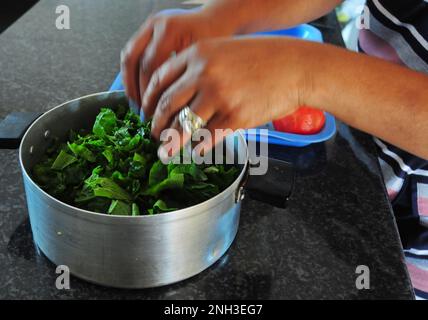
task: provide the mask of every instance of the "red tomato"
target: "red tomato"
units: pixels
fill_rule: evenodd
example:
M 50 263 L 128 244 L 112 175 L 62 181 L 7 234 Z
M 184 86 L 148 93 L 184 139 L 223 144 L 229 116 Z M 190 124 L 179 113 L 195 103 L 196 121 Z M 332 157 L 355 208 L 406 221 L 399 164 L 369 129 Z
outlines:
M 275 130 L 283 132 L 308 135 L 311 134 L 315 134 L 321 131 L 325 123 L 325 116 L 323 111 L 305 106 L 301 106 L 298 110 L 291 114 L 283 118 L 273 121 L 273 125 Z

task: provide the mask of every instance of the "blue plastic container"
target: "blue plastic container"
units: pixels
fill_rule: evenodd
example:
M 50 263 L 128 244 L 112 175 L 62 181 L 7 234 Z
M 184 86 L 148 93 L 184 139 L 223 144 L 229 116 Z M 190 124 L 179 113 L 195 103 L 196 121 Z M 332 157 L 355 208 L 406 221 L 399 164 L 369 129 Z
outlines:
M 324 128 L 319 133 L 310 135 L 303 135 L 287 133 L 274 130 L 272 124 L 270 123 L 255 130 L 247 131 L 247 139 L 266 142 L 279 145 L 301 147 L 306 146 L 312 143 L 316 143 L 328 140 L 335 134 L 336 130 L 335 117 L 328 113 L 325 113 L 326 117 L 326 122 Z M 305 40 L 319 42 L 323 42 L 322 33 L 316 27 L 305 24 L 290 29 L 269 31 L 255 33 L 251 36 L 285 36 L 299 38 Z M 124 89 L 122 81 L 121 73 L 118 73 L 109 90 L 111 91 Z M 161 12 L 165 14 L 177 14 L 190 11 L 183 9 L 168 9 Z M 263 133 L 260 129 L 267 129 L 267 135 Z M 197 12 L 198 8 L 190 10 Z
M 304 24 L 290 29 L 268 31 L 253 33 L 253 35 L 260 36 L 282 36 L 298 38 L 310 41 L 319 42 L 323 42 L 322 32 L 316 28 L 308 24 Z

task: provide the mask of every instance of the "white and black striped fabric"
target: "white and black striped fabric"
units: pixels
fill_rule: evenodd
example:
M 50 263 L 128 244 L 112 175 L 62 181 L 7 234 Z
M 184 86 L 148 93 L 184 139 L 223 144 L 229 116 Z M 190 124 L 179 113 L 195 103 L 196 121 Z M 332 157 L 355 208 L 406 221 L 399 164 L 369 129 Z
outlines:
M 407 265 L 415 290 L 418 299 L 428 299 L 428 161 L 410 154 L 377 138 L 373 138 L 379 149 L 379 159 L 388 193 L 393 206 L 403 245 L 405 252 Z M 428 74 L 428 0 L 368 0 L 367 5 L 370 13 L 369 30 L 374 36 L 367 36 L 366 31 L 361 32 L 359 50 L 371 55 L 380 56 L 376 51 L 376 44 L 372 44 L 373 39 L 379 39 L 380 44 L 377 48 L 383 48 L 385 52 L 382 57 L 389 54 L 394 57 L 398 57 L 399 63 L 412 69 Z M 398 60 L 391 56 L 391 61 Z M 390 47 L 385 50 L 385 44 Z M 428 119 L 421 119 L 421 121 L 428 121 Z

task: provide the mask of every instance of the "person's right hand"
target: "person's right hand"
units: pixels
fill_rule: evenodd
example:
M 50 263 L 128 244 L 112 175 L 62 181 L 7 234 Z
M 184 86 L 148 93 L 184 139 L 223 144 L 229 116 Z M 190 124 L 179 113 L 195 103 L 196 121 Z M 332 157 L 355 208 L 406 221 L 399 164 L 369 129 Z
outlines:
M 127 96 L 140 106 L 142 97 L 153 72 L 174 54 L 177 54 L 187 47 L 200 40 L 203 39 L 225 35 L 225 31 L 221 29 L 220 24 L 214 26 L 213 19 L 208 16 L 203 10 L 200 11 L 180 14 L 168 15 L 159 13 L 149 18 L 129 41 L 122 52 L 121 59 L 121 66 L 122 76 Z

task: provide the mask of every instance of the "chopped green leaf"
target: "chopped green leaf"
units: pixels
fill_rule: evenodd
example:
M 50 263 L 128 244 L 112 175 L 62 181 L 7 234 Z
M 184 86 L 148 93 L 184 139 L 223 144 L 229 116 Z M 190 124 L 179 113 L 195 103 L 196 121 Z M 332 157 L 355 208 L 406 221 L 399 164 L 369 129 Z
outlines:
M 140 212 L 137 204 L 135 203 L 133 203 L 132 206 L 132 216 L 139 216 L 140 214 Z
M 115 215 L 131 215 L 131 206 L 128 204 L 122 201 L 118 200 L 113 200 L 108 210 L 108 214 Z
M 167 171 L 167 167 L 159 160 L 153 164 L 153 165 L 150 170 L 149 179 L 149 186 L 152 186 L 158 184 L 166 178 L 168 173 Z
M 158 143 L 151 139 L 151 121 L 141 122 L 138 116 L 124 106 L 118 106 L 115 111 L 104 107 L 97 116 L 92 127 L 70 132 L 67 141 L 61 141 L 55 137 L 47 148 L 45 155 L 32 169 L 32 176 L 41 188 L 60 200 L 83 209 L 106 214 L 137 216 L 144 214 L 157 214 L 187 207 L 209 199 L 228 187 L 237 177 L 239 170 L 234 166 L 214 165 L 178 164 L 172 163 L 165 165 L 157 157 Z
M 152 208 L 148 210 L 149 214 L 151 215 L 163 212 L 168 212 L 177 210 L 177 208 L 169 208 L 163 200 L 158 200 L 153 206 Z
M 103 108 L 96 118 L 93 128 L 93 133 L 99 137 L 104 137 L 107 135 L 111 135 L 116 125 L 116 119 L 117 121 L 116 115 L 113 110 L 107 108 Z
M 74 156 L 80 157 L 90 162 L 94 162 L 96 161 L 96 157 L 95 156 L 85 145 L 81 145 L 74 143 L 68 143 L 68 146 L 71 151 L 76 155 Z
M 69 154 L 62 150 L 61 150 L 57 157 L 53 163 L 51 167 L 54 170 L 62 170 L 73 163 L 77 161 L 77 158 Z

